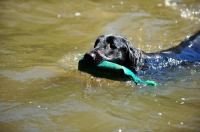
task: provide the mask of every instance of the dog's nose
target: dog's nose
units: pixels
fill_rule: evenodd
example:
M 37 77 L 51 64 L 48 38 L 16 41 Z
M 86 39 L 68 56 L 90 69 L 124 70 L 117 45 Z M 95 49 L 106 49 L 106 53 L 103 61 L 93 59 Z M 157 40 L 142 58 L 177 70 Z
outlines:
M 93 53 L 86 53 L 84 56 L 85 59 L 89 61 L 94 61 L 96 57 L 97 56 Z

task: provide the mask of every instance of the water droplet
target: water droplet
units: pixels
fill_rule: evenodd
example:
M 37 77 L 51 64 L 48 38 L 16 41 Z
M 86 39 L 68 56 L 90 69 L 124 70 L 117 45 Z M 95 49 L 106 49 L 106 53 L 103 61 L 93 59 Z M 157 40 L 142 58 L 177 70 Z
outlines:
M 185 100 L 185 98 L 181 98 L 181 100 Z
M 59 18 L 62 16 L 59 14 L 56 16 Z
M 178 5 L 174 2 L 173 1 L 172 6 L 176 6 Z
M 181 122 L 180 124 L 183 125 L 185 123 Z
M 81 13 L 77 12 L 76 11 L 75 16 L 81 16 Z
M 161 7 L 163 5 L 160 3 L 156 6 Z

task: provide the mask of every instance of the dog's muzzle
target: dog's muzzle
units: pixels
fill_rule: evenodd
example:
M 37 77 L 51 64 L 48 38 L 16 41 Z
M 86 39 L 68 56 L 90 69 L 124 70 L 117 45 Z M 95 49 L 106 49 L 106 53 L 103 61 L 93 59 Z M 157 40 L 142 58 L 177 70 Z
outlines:
M 84 55 L 85 62 L 86 60 L 88 63 L 88 64 L 96 66 L 104 60 L 103 57 L 101 57 L 99 53 L 95 51 L 92 52 L 90 51 L 88 52 Z

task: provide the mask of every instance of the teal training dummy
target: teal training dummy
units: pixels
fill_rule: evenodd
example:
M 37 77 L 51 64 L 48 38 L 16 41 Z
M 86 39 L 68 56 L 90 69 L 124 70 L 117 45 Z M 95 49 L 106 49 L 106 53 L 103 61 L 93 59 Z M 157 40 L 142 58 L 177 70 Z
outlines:
M 142 80 L 133 73 L 132 71 L 125 67 L 118 64 L 107 61 L 103 61 L 98 65 L 96 67 L 94 66 L 89 66 L 86 61 L 85 62 L 84 58 L 83 58 L 79 60 L 78 68 L 81 72 L 82 71 L 95 75 L 107 78 L 116 78 L 124 76 L 129 77 L 131 77 L 136 84 L 139 83 L 149 85 L 156 87 L 156 83 L 152 81 L 149 80 L 145 81 Z

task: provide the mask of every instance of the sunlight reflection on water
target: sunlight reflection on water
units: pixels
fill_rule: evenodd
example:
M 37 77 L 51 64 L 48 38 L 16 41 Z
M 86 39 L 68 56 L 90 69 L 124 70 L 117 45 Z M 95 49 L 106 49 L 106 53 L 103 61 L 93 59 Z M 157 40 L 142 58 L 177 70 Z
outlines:
M 79 72 L 77 69 L 78 60 L 83 56 L 85 52 L 93 48 L 94 41 L 99 35 L 111 33 L 116 33 L 126 37 L 130 40 L 132 46 L 148 52 L 154 52 L 174 46 L 178 44 L 184 39 L 197 31 L 200 23 L 200 5 L 198 0 L 169 0 L 147 1 L 135 0 L 113 1 L 61 1 L 25 1 L 17 0 L 15 1 L 0 1 L 1 7 L 0 15 L 1 19 L 0 24 L 0 56 L 0 76 L 1 80 L 0 91 L 0 126 L 2 131 L 116 131 L 120 132 L 129 131 L 199 131 L 200 118 L 199 111 L 199 104 L 200 100 L 199 95 L 200 76 L 199 65 L 188 66 L 184 66 L 141 76 L 142 79 L 156 80 L 158 86 L 155 90 L 152 87 L 140 85 L 136 86 L 130 81 L 126 82 L 122 82 L 101 78 L 97 78 L 85 73 Z

